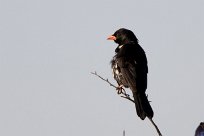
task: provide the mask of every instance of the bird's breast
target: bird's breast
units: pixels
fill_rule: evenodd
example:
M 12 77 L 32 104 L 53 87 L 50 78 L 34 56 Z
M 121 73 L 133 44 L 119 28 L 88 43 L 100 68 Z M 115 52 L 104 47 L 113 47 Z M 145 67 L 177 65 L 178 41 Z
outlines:
M 118 64 L 117 61 L 118 60 L 113 59 L 112 62 L 112 71 L 114 79 L 116 80 L 119 85 L 124 85 L 122 86 L 128 87 L 126 81 L 124 79 L 122 74 L 121 69 Z
M 119 67 L 116 61 L 112 66 L 112 71 L 114 78 L 120 80 L 121 72 Z

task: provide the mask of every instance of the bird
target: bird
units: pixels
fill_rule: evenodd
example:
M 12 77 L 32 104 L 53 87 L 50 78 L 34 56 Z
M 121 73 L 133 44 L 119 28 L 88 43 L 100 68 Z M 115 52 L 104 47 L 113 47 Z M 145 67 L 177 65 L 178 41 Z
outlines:
M 201 122 L 197 128 L 195 132 L 195 136 L 204 136 L 204 122 Z
M 119 94 L 124 87 L 129 88 L 132 92 L 136 109 L 136 112 L 139 117 L 143 120 L 147 117 L 151 119 L 153 118 L 154 113 L 146 95 L 147 83 L 147 75 L 148 71 L 147 58 L 145 53 L 142 47 L 139 45 L 138 40 L 134 33 L 130 30 L 125 28 L 120 28 L 113 34 L 109 36 L 108 36 L 107 40 L 111 40 L 118 44 L 117 48 L 115 50 L 115 55 L 114 55 L 112 60 L 111 61 L 111 67 L 113 72 L 113 76 L 116 81 L 118 85 L 117 89 Z

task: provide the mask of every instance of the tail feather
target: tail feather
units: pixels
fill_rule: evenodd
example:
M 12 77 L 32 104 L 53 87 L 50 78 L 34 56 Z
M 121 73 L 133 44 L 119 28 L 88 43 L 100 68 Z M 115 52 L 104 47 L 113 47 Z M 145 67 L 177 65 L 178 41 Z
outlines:
M 133 95 L 135 103 L 137 115 L 143 120 L 147 117 L 150 118 L 152 118 L 154 113 L 153 112 L 153 111 L 149 102 L 145 93 L 141 93 L 143 94 L 135 94 Z

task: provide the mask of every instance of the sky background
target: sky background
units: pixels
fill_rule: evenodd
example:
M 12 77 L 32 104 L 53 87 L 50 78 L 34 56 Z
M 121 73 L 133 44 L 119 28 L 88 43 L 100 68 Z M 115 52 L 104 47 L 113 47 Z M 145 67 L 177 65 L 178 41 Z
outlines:
M 204 37 L 204 15 L 204 0 L 156 0 L 152 1 L 148 0 L 100 0 L 102 1 L 90 0 L 83 1 L 75 0 L 0 0 L 0 136 L 7 136 L 121 136 L 124 129 L 126 132 L 126 136 L 157 136 L 156 131 L 147 119 L 143 121 L 138 118 L 136 114 L 134 104 L 126 100 L 119 97 L 114 89 L 104 82 L 89 72 L 96 71 L 102 76 L 114 83 L 110 67 L 110 62 L 117 44 L 106 40 L 107 36 L 114 33 L 118 29 L 122 27 L 132 30 L 138 38 L 140 44 L 146 52 L 149 66 L 148 83 L 148 88 L 147 93 L 155 114 L 154 119 L 164 136 L 193 136 L 196 128 L 203 119 L 204 115 L 203 99 L 204 95 Z

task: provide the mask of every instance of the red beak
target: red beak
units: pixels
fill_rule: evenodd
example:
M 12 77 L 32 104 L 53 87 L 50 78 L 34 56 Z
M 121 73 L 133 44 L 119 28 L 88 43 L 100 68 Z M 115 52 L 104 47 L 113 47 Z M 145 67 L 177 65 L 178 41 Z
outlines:
M 116 38 L 116 37 L 112 35 L 108 37 L 107 40 L 114 40 L 115 42 Z

